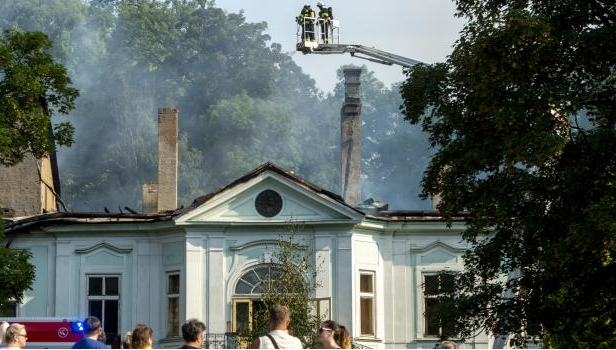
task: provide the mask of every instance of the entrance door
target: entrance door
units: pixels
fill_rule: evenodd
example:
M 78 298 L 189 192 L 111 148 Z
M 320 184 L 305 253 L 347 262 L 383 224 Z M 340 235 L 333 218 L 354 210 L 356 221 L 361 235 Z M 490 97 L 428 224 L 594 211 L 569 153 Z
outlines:
M 252 329 L 256 315 L 262 312 L 266 309 L 265 303 L 259 299 L 233 299 L 233 332 L 237 332 L 245 334 Z

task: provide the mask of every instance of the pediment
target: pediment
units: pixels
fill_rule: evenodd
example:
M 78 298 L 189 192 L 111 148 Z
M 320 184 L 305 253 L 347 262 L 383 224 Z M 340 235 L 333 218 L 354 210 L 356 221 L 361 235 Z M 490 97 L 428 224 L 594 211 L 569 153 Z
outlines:
M 287 177 L 281 175 L 274 171 L 266 171 L 249 180 L 226 189 L 210 198 L 196 208 L 184 214 L 177 219 L 177 223 L 220 222 L 287 222 L 291 221 L 306 222 L 333 222 L 358 221 L 362 219 L 363 215 L 350 207 Z M 267 217 L 258 212 L 256 204 L 257 196 L 267 190 L 273 191 L 279 195 L 282 203 L 279 211 L 271 217 Z

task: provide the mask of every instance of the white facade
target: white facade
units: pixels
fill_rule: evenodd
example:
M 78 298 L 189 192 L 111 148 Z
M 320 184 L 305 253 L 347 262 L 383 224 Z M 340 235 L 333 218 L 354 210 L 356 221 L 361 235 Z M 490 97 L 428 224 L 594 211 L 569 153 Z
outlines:
M 377 217 L 364 215 L 328 194 L 271 165 L 266 165 L 220 191 L 167 218 L 150 216 L 113 218 L 78 218 L 50 221 L 43 216 L 28 225 L 14 223 L 7 226 L 7 239 L 12 238 L 11 248 L 30 249 L 37 269 L 36 280 L 23 305 L 19 305 L 18 316 L 64 316 L 84 318 L 95 305 L 118 306 L 118 330 L 122 333 L 131 330 L 138 323 L 147 323 L 153 330 L 157 347 L 177 347 L 180 338 L 167 336 L 175 305 L 179 308 L 179 317 L 172 325 L 192 317 L 204 320 L 209 334 L 232 331 L 255 295 L 235 293 L 241 276 L 257 266 L 263 266 L 264 259 L 292 220 L 304 226 L 296 236 L 314 249 L 319 285 L 316 294 L 322 312 L 350 327 L 355 342 L 373 348 L 433 348 L 438 338 L 426 335 L 423 288 L 424 277 L 442 270 L 458 270 L 462 268 L 461 257 L 467 245 L 461 241 L 462 221 L 449 228 L 438 218 L 431 216 Z M 255 207 L 255 197 L 264 190 L 276 191 L 282 199 L 281 212 L 270 218 L 260 215 Z M 88 295 L 104 279 L 107 287 L 115 291 L 116 276 L 119 284 L 117 293 L 100 303 L 95 300 L 108 298 Z M 462 347 L 483 348 L 490 346 L 488 336 L 468 340 Z M 168 286 L 179 277 L 179 291 Z M 366 286 L 371 283 L 372 288 L 359 286 L 362 273 Z M 366 313 L 370 305 L 375 316 L 370 318 Z M 362 322 L 361 299 L 365 308 Z

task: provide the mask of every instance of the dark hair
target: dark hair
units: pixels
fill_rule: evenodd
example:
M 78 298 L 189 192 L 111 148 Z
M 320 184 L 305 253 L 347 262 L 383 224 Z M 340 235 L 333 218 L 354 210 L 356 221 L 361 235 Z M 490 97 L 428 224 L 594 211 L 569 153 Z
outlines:
M 351 349 L 351 345 L 350 336 L 348 331 L 346 327 L 333 320 L 327 320 L 322 323 L 322 327 L 330 328 L 333 332 L 333 336 L 334 340 L 341 349 Z
M 283 324 L 288 321 L 290 317 L 290 313 L 288 307 L 280 305 L 273 305 L 269 310 L 269 319 L 271 323 L 275 326 L 278 326 Z
M 183 339 L 187 342 L 192 342 L 197 341 L 199 336 L 205 331 L 206 327 L 204 323 L 196 319 L 188 319 L 182 327 L 182 335 Z
M 132 333 L 131 344 L 132 349 L 144 349 L 148 344 L 148 340 L 153 337 L 153 331 L 148 325 L 142 324 L 137 324 L 135 328 Z
M 84 326 L 84 333 L 89 334 L 93 333 L 97 331 L 101 328 L 101 323 L 99 319 L 95 316 L 89 316 L 84 320 L 83 324 Z

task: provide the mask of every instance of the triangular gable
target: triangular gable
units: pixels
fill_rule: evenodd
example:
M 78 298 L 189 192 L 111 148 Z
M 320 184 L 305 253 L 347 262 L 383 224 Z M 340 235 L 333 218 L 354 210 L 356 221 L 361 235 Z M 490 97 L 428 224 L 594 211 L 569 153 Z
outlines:
M 268 163 L 234 182 L 215 193 L 207 196 L 179 215 L 175 221 L 179 223 L 216 222 L 285 222 L 291 221 L 310 222 L 337 222 L 360 221 L 363 217 L 362 213 L 346 204 L 334 195 L 317 187 L 294 175 L 288 173 L 272 164 Z M 258 212 L 255 205 L 255 201 L 258 195 L 265 190 L 272 190 L 279 194 L 282 199 L 282 208 L 274 217 L 265 217 Z

